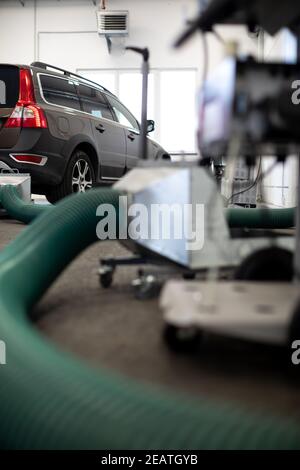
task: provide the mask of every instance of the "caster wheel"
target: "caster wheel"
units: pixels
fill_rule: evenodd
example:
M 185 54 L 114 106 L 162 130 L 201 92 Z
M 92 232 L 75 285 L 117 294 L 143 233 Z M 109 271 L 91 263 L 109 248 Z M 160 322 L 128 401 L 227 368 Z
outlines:
M 135 298 L 138 300 L 149 300 L 157 297 L 158 293 L 159 295 L 160 288 L 159 284 L 158 284 L 153 276 L 148 276 L 146 277 L 141 277 L 134 281 L 133 281 L 132 285 L 134 289 L 135 294 Z
M 293 257 L 292 253 L 284 249 L 275 247 L 257 251 L 245 259 L 235 272 L 235 280 L 244 281 L 275 282 L 292 282 L 294 274 L 293 265 Z
M 107 271 L 103 273 L 100 273 L 99 277 L 100 283 L 101 286 L 106 289 L 110 288 L 113 282 L 113 271 Z
M 172 351 L 180 353 L 190 353 L 196 351 L 197 347 L 199 346 L 202 334 L 198 328 L 192 327 L 185 328 L 177 327 L 173 325 L 167 325 L 164 330 L 163 336 L 165 341 L 167 345 Z

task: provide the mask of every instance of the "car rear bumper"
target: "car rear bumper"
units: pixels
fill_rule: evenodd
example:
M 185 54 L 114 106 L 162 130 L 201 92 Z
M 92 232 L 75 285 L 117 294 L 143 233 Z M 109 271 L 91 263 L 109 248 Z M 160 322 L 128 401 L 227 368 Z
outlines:
M 31 177 L 33 187 L 34 186 L 51 186 L 56 185 L 60 183 L 62 178 L 62 173 L 59 172 L 57 163 L 53 164 L 53 157 L 47 159 L 47 163 L 43 166 L 39 166 L 34 164 L 24 163 L 20 163 L 15 161 L 8 155 L 3 155 L 0 151 L 0 172 L 2 167 L 1 162 L 2 162 L 6 165 L 13 170 L 16 170 L 20 173 L 29 173 Z
M 61 182 L 67 165 L 67 157 L 63 155 L 64 140 L 55 139 L 49 134 L 48 130 L 26 130 L 26 132 L 22 132 L 17 145 L 9 149 L 0 149 L 0 160 L 4 165 L 8 165 L 12 169 L 16 169 L 20 173 L 28 173 L 31 175 L 32 185 L 33 188 L 40 188 L 57 185 Z M 44 157 L 43 164 L 17 162 L 15 158 L 16 155 L 27 155 Z M 1 172 L 1 164 L 0 169 Z

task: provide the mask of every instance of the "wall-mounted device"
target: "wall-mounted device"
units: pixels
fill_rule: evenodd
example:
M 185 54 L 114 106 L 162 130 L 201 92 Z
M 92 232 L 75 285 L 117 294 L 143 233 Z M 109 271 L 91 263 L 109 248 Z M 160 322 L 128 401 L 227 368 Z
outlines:
M 101 8 L 97 12 L 97 28 L 99 36 L 106 38 L 109 53 L 111 53 L 113 45 L 116 44 L 116 47 L 125 52 L 124 42 L 125 38 L 129 35 L 129 11 L 123 10 L 108 10 Z
M 97 11 L 98 31 L 99 36 L 128 36 L 129 32 L 129 11 L 105 10 L 101 9 Z

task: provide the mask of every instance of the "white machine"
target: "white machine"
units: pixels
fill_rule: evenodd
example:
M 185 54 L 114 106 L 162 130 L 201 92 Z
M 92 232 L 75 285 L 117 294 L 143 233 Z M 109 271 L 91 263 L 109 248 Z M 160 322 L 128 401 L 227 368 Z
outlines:
M 298 34 L 298 62 L 294 64 L 258 62 L 251 58 L 240 61 L 233 57 L 228 58 L 203 88 L 201 103 L 199 130 L 199 147 L 203 156 L 230 159 L 243 155 L 253 165 L 259 155 L 275 155 L 281 163 L 288 155 L 300 153 L 300 133 L 297 125 L 300 109 L 292 102 L 293 82 L 299 78 L 300 62 L 299 12 L 294 9 L 295 2 L 287 1 L 281 9 L 272 4 L 273 14 L 269 15 L 270 3 L 266 1 L 249 2 L 222 0 L 212 0 L 204 13 L 199 16 L 177 42 L 178 47 L 199 29 L 204 33 L 211 30 L 214 25 L 224 22 L 246 24 L 249 28 L 258 24 L 274 35 L 282 26 L 288 26 Z M 207 275 L 206 282 L 187 282 L 169 281 L 164 288 L 160 301 L 166 323 L 165 338 L 170 347 L 177 350 L 189 349 L 197 344 L 202 332 L 209 332 L 256 342 L 286 347 L 291 351 L 293 343 L 300 340 L 300 292 L 299 288 L 300 272 L 300 204 L 297 216 L 297 228 L 294 245 L 294 280 L 290 282 L 266 282 L 245 277 L 243 282 L 220 282 L 216 274 Z M 226 250 L 231 245 L 225 242 Z M 272 268 L 276 271 L 276 261 Z M 266 264 L 272 264 L 270 258 Z M 248 240 L 243 241 L 247 247 Z
M 279 234 L 275 237 L 265 237 L 264 233 L 254 236 L 250 232 L 242 236 L 231 236 L 225 215 L 223 199 L 218 190 L 217 183 L 205 168 L 192 164 L 144 161 L 113 186 L 122 196 L 120 211 L 120 230 L 123 235 L 120 242 L 135 255 L 128 258 L 112 258 L 102 259 L 99 273 L 102 287 L 107 288 L 111 286 L 116 267 L 121 265 L 146 266 L 139 270 L 139 276 L 133 283 L 137 299 L 145 299 L 157 295 L 161 286 L 161 280 L 165 278 L 170 279 L 175 275 L 190 279 L 209 270 L 226 270 L 236 268 L 253 253 L 271 248 L 285 251 L 291 255 L 296 247 L 294 237 Z M 134 216 L 137 221 L 137 233 L 131 233 Z
M 195 165 L 179 165 L 158 163 L 156 168 L 152 163 L 145 162 L 145 166 L 134 169 L 113 186 L 120 192 L 124 194 L 127 207 L 123 208 L 121 220 L 122 231 L 127 233 L 131 220 L 128 209 L 134 205 L 138 208 L 142 206 L 147 216 L 145 227 L 146 233 L 141 230 L 133 240 L 128 233 L 128 239 L 122 242 L 132 251 L 138 253 L 150 253 L 153 258 L 157 256 L 165 262 L 173 263 L 195 272 L 205 269 L 218 269 L 238 266 L 247 256 L 256 251 L 271 247 L 279 247 L 293 252 L 295 247 L 294 237 L 286 236 L 271 238 L 262 237 L 232 238 L 225 217 L 223 201 L 214 179 L 208 174 L 207 170 Z M 176 232 L 174 225 L 177 221 L 181 233 Z M 189 228 L 193 233 L 193 244 L 189 238 Z M 152 229 L 155 223 L 154 234 Z
M 202 333 L 207 332 L 261 343 L 287 347 L 291 348 L 293 341 L 297 339 L 298 331 L 295 324 L 300 322 L 300 309 L 298 314 L 299 286 L 295 283 L 279 283 L 275 287 L 273 283 L 233 282 L 190 282 L 170 281 L 164 288 L 160 300 L 160 306 L 163 311 L 166 325 L 165 332 L 165 339 L 171 348 L 177 350 L 185 350 L 198 345 Z

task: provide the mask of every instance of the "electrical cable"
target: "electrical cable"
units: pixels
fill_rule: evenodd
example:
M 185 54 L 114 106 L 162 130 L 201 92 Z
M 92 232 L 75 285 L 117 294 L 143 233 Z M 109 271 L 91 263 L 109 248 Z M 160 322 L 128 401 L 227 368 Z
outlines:
M 254 187 L 260 182 L 262 181 L 274 170 L 278 163 L 278 159 L 274 163 L 266 172 L 262 173 L 262 157 L 260 157 L 260 161 L 259 166 L 258 173 L 256 178 L 252 185 L 245 189 L 237 193 L 234 193 L 228 200 L 228 204 L 235 197 L 245 193 L 249 191 Z
M 261 174 L 262 160 L 262 156 L 261 158 L 260 156 L 259 165 L 257 176 L 253 183 L 248 187 L 236 193 L 233 193 L 227 201 L 229 203 L 236 197 L 245 193 L 249 191 L 253 188 L 259 183 Z

